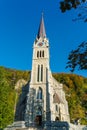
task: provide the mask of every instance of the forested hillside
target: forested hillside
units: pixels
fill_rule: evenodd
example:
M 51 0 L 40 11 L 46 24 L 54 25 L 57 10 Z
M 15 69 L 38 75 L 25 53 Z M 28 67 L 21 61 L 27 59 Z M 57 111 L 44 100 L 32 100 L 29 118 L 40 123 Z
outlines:
M 72 123 L 75 120 L 80 118 L 81 120 L 80 119 L 81 124 L 86 124 L 87 126 L 87 78 L 84 78 L 84 77 L 73 74 L 68 74 L 62 73 L 60 74 L 53 74 L 53 75 L 56 79 L 58 81 L 61 83 L 63 83 L 65 94 L 66 92 L 66 98 L 68 102 L 69 108 L 70 118 Z
M 28 81 L 29 79 L 29 71 L 24 71 L 26 72 L 22 71 L 9 69 L 2 67 L 0 67 L 0 128 L 3 128 L 7 126 L 7 125 L 12 123 L 14 119 L 15 100 L 16 96 L 15 86 L 16 82 L 20 79 L 24 79 Z
M 15 106 L 16 94 L 15 85 L 19 79 L 23 79 L 27 81 L 30 79 L 30 71 L 24 71 L 9 69 L 2 67 L 0 67 L 0 128 L 3 128 L 10 124 L 14 121 Z M 66 98 L 69 104 L 69 108 L 71 120 L 72 121 L 78 118 L 81 118 L 81 123 L 83 124 L 87 124 L 86 114 L 85 114 L 87 111 L 87 78 L 73 74 L 67 74 L 63 73 L 59 74 L 55 73 L 57 74 L 53 74 L 53 75 L 59 82 L 64 84 L 64 90 L 66 94 Z M 20 91 L 19 92 L 20 94 Z

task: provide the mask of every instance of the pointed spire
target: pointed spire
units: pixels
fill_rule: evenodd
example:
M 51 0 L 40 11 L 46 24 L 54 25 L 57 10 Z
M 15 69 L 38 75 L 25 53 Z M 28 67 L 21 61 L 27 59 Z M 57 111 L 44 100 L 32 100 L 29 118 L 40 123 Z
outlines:
M 39 38 L 42 37 L 42 38 L 46 37 L 45 27 L 44 24 L 43 14 L 42 12 L 42 16 L 39 28 L 37 37 Z

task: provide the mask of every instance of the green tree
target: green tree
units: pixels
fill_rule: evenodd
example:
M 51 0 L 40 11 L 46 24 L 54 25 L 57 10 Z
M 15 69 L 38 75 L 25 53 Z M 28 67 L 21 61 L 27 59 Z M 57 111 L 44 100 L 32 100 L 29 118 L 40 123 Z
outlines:
M 67 67 L 71 68 L 72 73 L 77 66 L 78 66 L 79 69 L 82 70 L 84 69 L 87 70 L 87 42 L 82 42 L 78 47 L 76 50 L 72 50 L 69 55 L 68 58 L 69 62 L 66 64 L 68 64 Z M 87 0 L 61 0 L 60 4 L 60 8 L 62 13 L 66 12 L 67 10 L 71 10 L 72 8 L 76 9 L 78 8 L 79 10 L 78 17 L 72 20 L 74 21 L 79 20 L 84 20 L 82 21 L 87 22 Z M 83 49 L 83 53 L 82 51 Z
M 60 7 L 63 12 L 66 12 L 64 11 L 69 10 L 73 8 L 76 8 L 83 3 L 87 1 L 85 0 L 64 0 L 60 2 Z
M 70 68 L 72 73 L 74 71 L 77 66 L 79 70 L 87 70 L 87 42 L 82 42 L 78 47 L 76 50 L 72 50 L 69 55 L 68 58 L 68 60 L 66 68 Z
M 4 128 L 5 127 L 13 121 L 13 120 L 14 108 L 13 110 L 14 106 L 14 90 L 10 85 L 9 87 L 9 83 L 7 79 L 6 78 L 6 72 L 4 68 L 2 68 L 4 67 L 0 68 L 0 82 L 1 80 L 0 85 L 0 128 Z
M 15 85 L 18 80 L 21 79 L 29 80 L 29 73 L 31 72 L 25 71 L 27 72 L 23 71 L 9 69 L 2 67 L 0 67 L 0 128 L 4 128 L 8 125 L 12 123 L 14 120 L 14 112 L 15 98 L 16 94 L 15 96 Z

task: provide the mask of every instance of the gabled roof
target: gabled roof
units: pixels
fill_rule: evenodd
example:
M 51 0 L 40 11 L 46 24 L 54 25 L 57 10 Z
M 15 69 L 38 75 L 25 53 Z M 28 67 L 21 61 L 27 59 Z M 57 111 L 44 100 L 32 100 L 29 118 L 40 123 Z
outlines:
M 37 36 L 37 38 L 43 37 L 42 38 L 46 37 L 45 26 L 44 27 L 44 22 L 43 13 L 42 16 L 39 28 Z

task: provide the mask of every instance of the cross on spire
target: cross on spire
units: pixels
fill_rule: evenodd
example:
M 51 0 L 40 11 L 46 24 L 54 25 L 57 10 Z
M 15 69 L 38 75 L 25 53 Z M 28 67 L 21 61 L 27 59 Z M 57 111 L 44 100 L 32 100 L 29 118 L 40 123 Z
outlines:
M 44 23 L 43 13 L 42 12 L 42 16 L 39 28 L 37 37 L 39 38 L 42 37 L 42 38 L 46 37 L 46 35 Z

